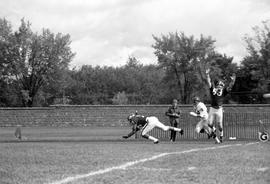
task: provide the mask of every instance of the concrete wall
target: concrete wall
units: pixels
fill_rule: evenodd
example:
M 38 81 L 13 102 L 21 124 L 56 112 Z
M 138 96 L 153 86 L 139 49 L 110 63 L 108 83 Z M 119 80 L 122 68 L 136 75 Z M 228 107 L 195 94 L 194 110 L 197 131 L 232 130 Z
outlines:
M 102 105 L 93 105 L 89 106 L 55 106 L 40 108 L 0 108 L 0 127 L 12 126 L 16 126 L 18 125 L 30 127 L 37 126 L 56 126 L 60 127 L 65 126 L 127 126 L 126 119 L 129 114 L 134 112 L 137 110 L 139 114 L 142 114 L 147 116 L 152 115 L 157 116 L 160 120 L 166 124 L 168 124 L 168 119 L 165 115 L 165 111 L 168 109 L 169 105 L 128 105 L 124 106 Z M 257 119 L 268 119 L 270 112 L 270 104 L 265 105 L 224 105 L 225 113 L 225 121 L 234 122 L 232 121 L 250 122 L 257 121 Z M 181 120 L 182 123 L 196 123 L 196 118 L 192 118 L 188 116 L 188 112 L 192 110 L 192 105 L 185 105 L 180 107 L 183 113 Z

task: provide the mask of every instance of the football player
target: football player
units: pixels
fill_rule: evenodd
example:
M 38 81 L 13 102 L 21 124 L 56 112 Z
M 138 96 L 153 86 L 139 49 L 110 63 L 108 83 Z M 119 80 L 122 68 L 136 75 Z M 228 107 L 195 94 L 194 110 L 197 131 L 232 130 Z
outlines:
M 231 79 L 228 85 L 226 87 L 225 84 L 222 80 L 219 80 L 215 81 L 214 85 L 212 84 L 211 79 L 209 74 L 210 70 L 211 69 L 207 69 L 206 71 L 207 81 L 209 86 L 211 99 L 211 106 L 209 112 L 209 122 L 210 126 L 213 126 L 213 122 L 216 121 L 220 133 L 220 137 L 219 138 L 222 143 L 223 137 L 223 107 L 222 107 L 225 96 L 230 92 L 235 82 L 236 76 L 234 73 L 230 78 L 232 78 Z
M 207 108 L 203 102 L 201 102 L 199 97 L 195 96 L 193 99 L 193 104 L 194 112 L 190 112 L 190 115 L 195 117 L 199 117 L 200 119 L 200 120 L 197 124 L 195 130 L 195 132 L 199 134 L 200 133 L 205 133 L 208 135 L 208 139 L 209 138 L 213 137 L 216 141 L 216 143 L 220 143 L 219 139 L 216 136 L 215 132 L 215 128 L 210 126 L 209 127 L 208 115 Z
M 176 127 L 178 126 L 181 112 L 178 106 L 178 101 L 175 99 L 174 99 L 172 104 L 169 108 L 165 113 L 165 115 L 169 117 L 170 124 L 172 127 Z M 176 133 L 175 131 L 171 131 L 170 140 L 170 141 L 174 142 L 176 138 Z
M 161 129 L 164 131 L 172 130 L 178 132 L 182 135 L 183 135 L 183 130 L 179 128 L 168 126 L 165 125 L 159 121 L 157 117 L 153 116 L 146 117 L 146 116 L 135 114 L 130 114 L 127 119 L 132 126 L 132 130 L 128 135 L 124 135 L 123 138 L 127 139 L 128 138 L 135 134 L 137 131 L 141 130 L 141 135 L 143 138 L 152 140 L 156 145 L 159 141 L 158 139 L 154 137 L 149 135 L 148 132 L 149 132 L 154 128 L 156 127 Z

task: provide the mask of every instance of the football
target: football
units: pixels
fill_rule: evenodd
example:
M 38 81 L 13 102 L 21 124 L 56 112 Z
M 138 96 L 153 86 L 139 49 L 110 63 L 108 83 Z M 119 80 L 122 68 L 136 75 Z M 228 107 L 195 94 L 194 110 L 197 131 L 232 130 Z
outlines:
M 188 113 L 192 116 L 198 117 L 196 116 L 198 115 L 194 112 L 192 112 Z
M 270 98 L 270 93 L 267 93 L 262 95 L 264 96 L 262 97 L 266 98 Z

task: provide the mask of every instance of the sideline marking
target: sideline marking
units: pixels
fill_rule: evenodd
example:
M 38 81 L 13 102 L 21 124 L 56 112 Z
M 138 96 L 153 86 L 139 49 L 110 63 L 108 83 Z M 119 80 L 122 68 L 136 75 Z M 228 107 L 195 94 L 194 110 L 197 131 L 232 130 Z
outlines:
M 49 183 L 50 184 L 63 184 L 75 181 L 81 179 L 96 175 L 98 175 L 110 172 L 116 170 L 121 170 L 126 169 L 126 168 L 137 164 L 142 163 L 149 161 L 155 160 L 162 157 L 170 155 L 190 153 L 192 152 L 203 151 L 211 150 L 216 149 L 220 149 L 228 147 L 239 146 L 243 145 L 243 144 L 230 144 L 228 145 L 216 146 L 203 148 L 199 148 L 193 149 L 177 152 L 171 152 L 163 153 L 147 158 L 137 160 L 128 162 L 124 164 L 117 166 L 111 167 L 104 169 L 102 169 L 95 171 L 90 172 L 86 174 L 80 174 L 73 176 L 68 177 L 60 180 Z M 250 143 L 244 144 L 244 145 L 245 146 L 254 144 L 259 142 L 254 142 L 256 143 Z

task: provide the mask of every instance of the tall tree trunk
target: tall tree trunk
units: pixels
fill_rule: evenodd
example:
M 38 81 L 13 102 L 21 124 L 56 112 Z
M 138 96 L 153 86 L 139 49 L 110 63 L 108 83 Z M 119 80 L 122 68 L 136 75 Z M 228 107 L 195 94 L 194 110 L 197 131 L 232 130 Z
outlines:
M 179 73 L 177 69 L 177 67 L 175 64 L 174 66 L 173 70 L 174 69 L 177 80 L 177 83 L 180 89 L 180 91 L 181 103 L 185 103 L 184 93 L 185 89 L 184 91 L 184 86 L 181 80 L 181 76 L 184 74 Z

